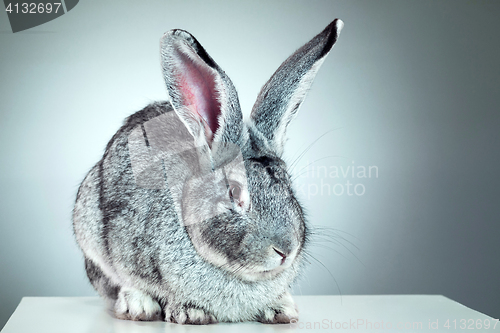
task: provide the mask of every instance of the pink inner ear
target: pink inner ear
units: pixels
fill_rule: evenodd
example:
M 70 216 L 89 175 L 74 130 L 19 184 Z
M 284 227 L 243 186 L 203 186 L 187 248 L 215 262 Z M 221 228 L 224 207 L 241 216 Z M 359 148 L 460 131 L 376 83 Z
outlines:
M 195 116 L 199 117 L 205 126 L 205 131 L 209 131 L 212 133 L 206 133 L 207 137 L 211 139 L 213 135 L 218 129 L 218 117 L 220 113 L 220 103 L 217 98 L 217 91 L 215 85 L 214 75 L 210 72 L 210 68 L 203 63 L 198 63 L 192 60 L 186 55 L 179 51 L 180 61 L 178 80 L 178 88 L 183 99 L 184 105 L 193 107 L 197 114 Z

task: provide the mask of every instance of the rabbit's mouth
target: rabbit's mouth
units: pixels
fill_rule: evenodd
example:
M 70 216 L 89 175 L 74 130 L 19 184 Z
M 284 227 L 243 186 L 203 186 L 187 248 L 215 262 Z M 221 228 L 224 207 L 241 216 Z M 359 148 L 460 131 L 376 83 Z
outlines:
M 281 273 L 287 268 L 280 266 L 279 267 L 269 270 L 256 270 L 244 269 L 240 271 L 238 275 L 245 280 L 254 282 L 255 281 L 269 280 L 275 277 Z
M 265 262 L 261 264 L 242 267 L 237 271 L 239 276 L 244 279 L 248 281 L 258 281 L 272 279 L 292 266 L 294 262 L 297 255 L 298 248 L 294 250 L 290 253 L 286 255 L 275 248 L 271 247 L 273 254 L 269 256 Z

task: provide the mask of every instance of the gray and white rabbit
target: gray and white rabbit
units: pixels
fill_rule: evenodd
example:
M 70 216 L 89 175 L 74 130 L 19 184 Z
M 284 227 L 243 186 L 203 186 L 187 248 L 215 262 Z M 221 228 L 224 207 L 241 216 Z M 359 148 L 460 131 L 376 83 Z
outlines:
M 343 23 L 337 18 L 319 34 L 289 57 L 262 88 L 248 122 L 243 121 L 237 94 L 232 82 L 193 36 L 182 30 L 170 30 L 161 39 L 161 63 L 170 101 L 154 103 L 128 117 L 123 125 L 108 143 L 103 157 L 89 172 L 79 188 L 73 215 L 74 234 L 84 254 L 87 274 L 93 286 L 107 302 L 117 318 L 135 320 L 162 320 L 183 324 L 205 324 L 221 322 L 259 321 L 265 323 L 287 323 L 298 317 L 298 310 L 290 294 L 290 288 L 303 265 L 303 251 L 308 239 L 308 230 L 303 211 L 295 196 L 285 162 L 281 159 L 287 127 L 302 103 L 317 71 L 339 36 Z

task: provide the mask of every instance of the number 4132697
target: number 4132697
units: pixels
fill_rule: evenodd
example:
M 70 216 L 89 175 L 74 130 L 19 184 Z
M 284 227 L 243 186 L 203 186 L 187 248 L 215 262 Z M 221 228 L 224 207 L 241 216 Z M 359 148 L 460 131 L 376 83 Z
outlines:
M 54 10 L 54 13 L 58 13 L 59 8 L 60 10 L 61 3 L 24 3 L 20 4 L 16 3 L 15 4 L 9 3 L 5 10 L 9 13 L 13 12 L 17 14 L 18 13 L 31 14 L 52 13 Z
M 495 329 L 500 319 L 492 319 L 492 323 L 489 319 L 480 320 L 482 319 L 472 320 L 474 319 L 465 320 L 467 319 L 455 320 L 450 320 L 448 319 L 443 326 L 448 329 L 458 329 L 456 328 L 463 329 L 491 329 L 489 328 Z

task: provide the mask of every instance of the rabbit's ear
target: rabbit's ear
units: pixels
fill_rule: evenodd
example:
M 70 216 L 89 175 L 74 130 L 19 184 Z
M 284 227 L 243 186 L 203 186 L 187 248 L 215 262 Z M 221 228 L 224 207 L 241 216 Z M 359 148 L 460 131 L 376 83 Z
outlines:
M 194 137 L 202 136 L 211 148 L 213 142 L 225 142 L 240 143 L 243 124 L 241 111 L 236 91 L 231 81 L 194 37 L 186 31 L 176 29 L 165 33 L 161 40 L 161 59 L 163 74 L 171 101 L 176 112 Z
M 307 93 L 320 66 L 336 41 L 343 26 L 343 21 L 336 19 L 320 33 L 290 56 L 277 70 L 263 87 L 252 110 L 251 119 L 254 128 L 262 134 L 266 146 L 279 156 L 282 155 L 286 129 L 290 122 L 296 114 Z

